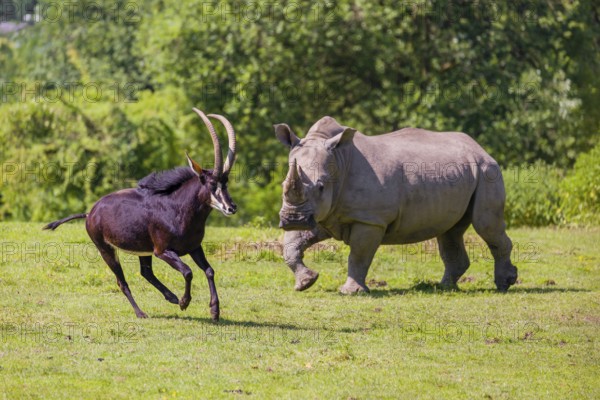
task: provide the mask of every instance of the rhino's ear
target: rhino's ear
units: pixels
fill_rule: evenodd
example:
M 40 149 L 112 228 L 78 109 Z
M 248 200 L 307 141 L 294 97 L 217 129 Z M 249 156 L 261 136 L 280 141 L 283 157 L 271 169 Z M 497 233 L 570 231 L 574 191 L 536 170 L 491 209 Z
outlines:
M 287 124 L 282 123 L 274 125 L 275 133 L 280 142 L 289 147 L 292 148 L 297 145 L 301 140 L 295 135 L 291 129 Z
M 330 151 L 345 143 L 352 141 L 354 135 L 357 130 L 353 128 L 347 127 L 343 131 L 332 138 L 326 140 L 325 145 L 326 149 Z

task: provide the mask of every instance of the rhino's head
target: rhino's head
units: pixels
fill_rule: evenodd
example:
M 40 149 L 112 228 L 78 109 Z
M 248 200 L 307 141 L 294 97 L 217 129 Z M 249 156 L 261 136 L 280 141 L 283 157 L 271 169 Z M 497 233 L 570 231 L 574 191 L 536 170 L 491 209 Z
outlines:
M 315 132 L 311 129 L 305 139 L 298 138 L 286 124 L 279 124 L 274 126 L 276 135 L 281 142 L 290 148 L 289 161 L 289 169 L 283 185 L 283 203 L 280 212 L 280 228 L 287 230 L 308 230 L 314 228 L 317 222 L 321 221 L 330 213 L 334 200 L 334 187 L 341 178 L 338 164 L 335 157 L 335 151 L 344 143 L 352 140 L 352 136 L 356 130 L 340 126 L 331 118 L 320 120 L 333 121 L 339 129 L 322 132 Z

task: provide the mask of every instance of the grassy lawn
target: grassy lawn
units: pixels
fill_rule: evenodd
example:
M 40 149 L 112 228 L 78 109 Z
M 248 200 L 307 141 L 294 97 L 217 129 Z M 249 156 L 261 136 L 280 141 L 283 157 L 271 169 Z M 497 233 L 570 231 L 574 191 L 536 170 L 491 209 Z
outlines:
M 136 301 L 151 318 L 138 320 L 114 278 L 93 247 L 81 223 L 65 224 L 55 232 L 41 231 L 42 223 L 1 223 L 0 234 L 0 398 L 356 398 L 477 398 L 481 399 L 600 398 L 600 230 L 515 229 L 508 232 L 515 244 L 513 262 L 519 267 L 520 281 L 505 294 L 494 292 L 493 265 L 487 249 L 471 230 L 466 234 L 472 263 L 457 291 L 440 291 L 435 284 L 444 272 L 434 243 L 381 247 L 369 273 L 371 295 L 344 297 L 336 291 L 345 282 L 347 247 L 332 240 L 307 253 L 305 262 L 322 274 L 314 287 L 303 293 L 293 292 L 293 276 L 280 257 L 281 231 L 273 229 L 209 228 L 206 240 L 207 255 L 214 268 L 221 302 L 221 323 L 210 322 L 208 287 L 203 273 L 195 266 L 191 306 L 184 312 L 164 300 L 161 294 L 140 275 L 137 257 L 121 256 L 124 270 Z M 185 283 L 180 274 L 155 258 L 155 274 L 180 297 Z

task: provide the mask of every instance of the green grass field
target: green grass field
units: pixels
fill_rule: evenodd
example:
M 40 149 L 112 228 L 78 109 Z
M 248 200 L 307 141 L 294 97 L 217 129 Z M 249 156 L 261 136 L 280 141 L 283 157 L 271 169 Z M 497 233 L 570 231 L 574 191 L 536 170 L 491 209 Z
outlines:
M 125 273 L 137 303 L 151 318 L 138 320 L 107 266 L 102 262 L 80 222 L 64 225 L 54 232 L 41 231 L 42 223 L 1 223 L 0 232 L 0 398 L 323 398 L 473 398 L 477 399 L 600 398 L 600 348 L 600 230 L 515 229 L 508 232 L 515 244 L 513 262 L 519 267 L 520 281 L 505 294 L 494 292 L 493 265 L 486 248 L 472 230 L 466 234 L 472 263 L 457 291 L 442 291 L 435 285 L 444 271 L 434 241 L 408 246 L 381 247 L 368 275 L 372 294 L 346 297 L 336 291 L 345 282 L 347 247 L 332 240 L 307 253 L 306 262 L 322 274 L 314 287 L 303 293 L 293 292 L 293 276 L 281 259 L 279 243 L 283 235 L 276 229 L 209 228 L 205 242 L 209 259 L 214 267 L 221 303 L 221 323 L 210 322 L 208 285 L 202 271 L 194 265 L 193 300 L 186 312 L 165 301 L 160 293 L 140 276 L 137 258 L 122 255 Z M 164 263 L 154 259 L 155 274 L 179 296 L 183 293 L 183 277 Z

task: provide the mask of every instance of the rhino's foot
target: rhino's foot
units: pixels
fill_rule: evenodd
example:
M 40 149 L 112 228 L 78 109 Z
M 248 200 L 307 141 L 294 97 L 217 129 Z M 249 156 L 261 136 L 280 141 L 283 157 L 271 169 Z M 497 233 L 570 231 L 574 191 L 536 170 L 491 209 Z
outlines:
M 495 277 L 495 282 L 498 292 L 506 292 L 509 288 L 511 286 L 515 284 L 517 280 L 518 276 L 517 269 L 516 267 L 512 266 L 512 270 L 509 274 Z
M 459 288 L 456 282 L 442 280 L 440 283 L 440 288 L 443 290 L 453 291 L 459 289 Z
M 454 278 L 446 274 L 445 273 L 440 283 L 440 286 L 444 288 L 453 289 L 457 289 L 458 287 L 457 283 L 458 279 L 459 278 L 455 279 Z
M 305 268 L 301 271 L 297 271 L 296 276 L 295 274 L 296 281 L 294 289 L 297 291 L 303 291 L 311 287 L 317 280 L 319 276 L 318 272 Z
M 365 285 L 361 285 L 351 278 L 348 278 L 348 279 L 344 285 L 340 288 L 340 292 L 347 295 L 349 294 L 368 293 L 370 292 L 369 288 Z

